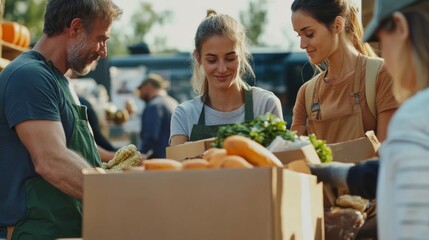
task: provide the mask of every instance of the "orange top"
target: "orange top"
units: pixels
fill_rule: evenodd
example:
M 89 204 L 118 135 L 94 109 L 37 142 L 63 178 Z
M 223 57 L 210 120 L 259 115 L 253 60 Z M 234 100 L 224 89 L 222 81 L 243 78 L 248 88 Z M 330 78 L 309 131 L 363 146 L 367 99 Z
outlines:
M 350 104 L 344 104 L 352 99 L 349 93 L 353 92 L 353 87 L 354 73 L 344 79 L 340 79 L 332 84 L 321 82 L 319 91 L 321 115 L 319 116 L 321 120 L 325 120 L 338 118 L 341 116 L 352 114 L 353 110 L 350 106 Z M 377 76 L 375 101 L 377 114 L 381 113 L 385 111 L 398 108 L 399 105 L 395 99 L 392 92 L 392 79 L 388 73 L 384 62 Z M 366 100 L 365 89 L 365 82 L 366 62 L 368 58 L 364 57 L 361 68 L 359 93 L 361 97 L 360 105 L 362 112 L 363 127 L 365 131 L 374 130 L 376 133 L 377 123 L 375 118 L 372 114 Z M 308 82 L 306 82 L 298 91 L 296 102 L 293 111 L 292 129 L 297 126 L 307 126 L 307 113 L 305 101 L 305 92 Z M 341 129 L 344 131 L 350 131 L 350 129 Z

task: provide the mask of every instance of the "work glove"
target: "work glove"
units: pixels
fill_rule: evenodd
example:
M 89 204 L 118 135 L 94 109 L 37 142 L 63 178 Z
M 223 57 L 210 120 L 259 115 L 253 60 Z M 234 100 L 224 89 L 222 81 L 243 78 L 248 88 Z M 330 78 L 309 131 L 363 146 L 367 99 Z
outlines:
M 352 163 L 330 162 L 332 163 L 309 164 L 309 166 L 313 175 L 317 176 L 318 180 L 337 188 L 344 188 L 348 189 L 347 178 L 350 168 L 355 165 Z

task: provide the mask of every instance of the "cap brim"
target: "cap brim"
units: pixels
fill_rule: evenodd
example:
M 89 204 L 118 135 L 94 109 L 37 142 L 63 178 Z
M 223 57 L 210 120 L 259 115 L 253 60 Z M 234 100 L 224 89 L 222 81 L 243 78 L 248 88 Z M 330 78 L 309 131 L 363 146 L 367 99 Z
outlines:
M 375 33 L 379 26 L 379 20 L 375 18 L 373 18 L 366 27 L 365 30 L 363 38 L 364 43 L 365 42 L 371 42 L 378 41 L 378 40 L 375 35 Z

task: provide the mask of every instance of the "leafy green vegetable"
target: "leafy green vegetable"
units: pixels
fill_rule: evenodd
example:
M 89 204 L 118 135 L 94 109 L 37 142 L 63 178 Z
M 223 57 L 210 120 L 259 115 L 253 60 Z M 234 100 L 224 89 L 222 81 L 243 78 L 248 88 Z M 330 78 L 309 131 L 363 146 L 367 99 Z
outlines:
M 276 136 L 284 134 L 286 131 L 286 122 L 275 116 L 269 113 L 258 116 L 252 121 L 247 123 L 243 123 L 224 126 L 219 128 L 214 144 L 214 147 L 223 147 L 223 143 L 225 138 L 232 135 L 241 135 L 249 138 L 257 142 L 266 147 L 273 141 Z
M 269 113 L 257 117 L 252 121 L 247 123 L 243 123 L 224 126 L 219 128 L 217 135 L 213 144 L 213 147 L 222 148 L 224 141 L 228 136 L 239 135 L 247 137 L 257 142 L 266 147 L 269 146 L 276 136 L 281 136 L 284 140 L 294 141 L 299 140 L 295 132 L 290 130 L 286 129 L 286 122 L 275 116 Z M 327 147 L 325 141 L 317 139 L 315 135 L 310 135 L 309 140 L 315 148 L 322 162 L 327 162 L 332 161 L 332 156 L 331 149 Z
M 333 157 L 332 156 L 332 152 L 331 148 L 326 145 L 326 141 L 324 140 L 317 139 L 315 134 L 311 134 L 308 136 L 310 141 L 314 147 L 321 161 L 322 162 L 326 163 L 328 162 L 332 162 Z

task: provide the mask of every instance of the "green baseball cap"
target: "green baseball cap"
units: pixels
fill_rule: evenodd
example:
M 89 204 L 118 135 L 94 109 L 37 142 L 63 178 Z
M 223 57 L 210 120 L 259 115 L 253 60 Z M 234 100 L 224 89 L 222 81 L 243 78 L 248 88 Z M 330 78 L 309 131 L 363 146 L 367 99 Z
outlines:
M 393 13 L 403 8 L 421 0 L 376 0 L 374 7 L 374 13 L 372 18 L 365 30 L 363 38 L 364 42 L 371 42 L 377 40 L 374 35 L 377 30 L 382 22 Z

